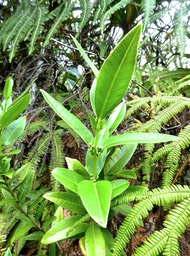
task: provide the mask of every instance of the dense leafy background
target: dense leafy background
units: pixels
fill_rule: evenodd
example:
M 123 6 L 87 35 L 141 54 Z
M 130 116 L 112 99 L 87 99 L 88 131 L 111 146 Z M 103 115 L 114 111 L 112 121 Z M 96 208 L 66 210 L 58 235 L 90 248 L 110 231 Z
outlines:
M 37 193 L 39 197 L 47 190 L 52 190 L 59 186 L 50 176 L 51 170 L 56 167 L 62 167 L 65 163 L 64 156 L 69 156 L 84 161 L 84 153 L 86 146 L 82 144 L 77 134 L 68 128 L 50 109 L 44 101 L 38 89 L 42 89 L 51 93 L 88 126 L 86 113 L 91 111 L 89 104 L 88 93 L 95 76 L 76 48 L 71 35 L 76 38 L 99 70 L 103 62 L 121 38 L 137 24 L 142 22 L 144 26 L 136 71 L 126 96 L 128 108 L 127 116 L 118 131 L 132 130 L 151 131 L 160 131 L 181 136 L 183 140 L 181 144 L 174 142 L 170 145 L 166 145 L 162 148 L 159 144 L 154 149 L 151 144 L 145 147 L 139 147 L 134 159 L 129 164 L 128 168 L 137 170 L 137 183 L 146 182 L 151 189 L 158 186 L 167 186 L 168 182 L 189 185 L 189 162 L 190 158 L 188 150 L 190 143 L 189 133 L 190 107 L 189 99 L 190 92 L 189 87 L 190 79 L 189 75 L 190 67 L 190 24 L 189 1 L 132 0 L 112 1 L 108 0 L 100 1 L 79 0 L 75 1 L 58 1 L 0 0 L 0 87 L 2 91 L 7 77 L 11 75 L 15 83 L 13 89 L 15 98 L 20 95 L 32 82 L 30 92 L 32 100 L 26 112 L 27 118 L 27 128 L 25 134 L 15 146 L 21 148 L 21 154 L 13 157 L 12 166 L 16 169 L 23 166 L 28 169 L 30 165 L 36 171 L 32 197 Z M 1 209 L 11 222 L 7 225 L 2 217 L 2 229 L 6 230 L 8 245 L 11 241 L 11 234 L 20 223 L 16 220 L 12 207 Z M 50 203 L 39 201 L 35 205 L 33 214 L 38 214 L 40 223 L 54 214 L 54 208 Z M 20 251 L 25 255 L 31 255 L 32 250 L 37 250 L 36 242 L 19 241 L 14 254 Z M 161 225 L 163 212 L 153 212 L 146 221 L 155 230 Z M 134 248 L 138 246 L 144 239 L 139 235 L 142 230 L 137 231 L 137 238 L 127 250 L 128 255 L 132 254 Z M 181 237 L 181 255 L 187 255 L 189 249 L 188 245 L 189 237 Z M 75 245 L 66 245 L 62 250 L 66 253 L 75 249 Z M 116 227 L 122 218 L 118 217 L 115 221 Z M 42 247 L 41 251 L 45 254 L 47 249 Z M 161 178 L 164 171 L 171 170 L 163 175 L 163 181 Z M 110 228 L 114 234 L 114 224 Z M 144 233 L 152 232 L 143 230 Z M 55 250 L 53 246 L 49 250 Z

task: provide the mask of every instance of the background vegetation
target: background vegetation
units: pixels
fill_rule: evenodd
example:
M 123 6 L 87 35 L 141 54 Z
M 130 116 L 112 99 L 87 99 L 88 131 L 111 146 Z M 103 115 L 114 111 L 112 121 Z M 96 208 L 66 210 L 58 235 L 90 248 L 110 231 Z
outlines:
M 86 148 L 76 133 L 60 120 L 44 101 L 39 89 L 49 92 L 88 126 L 87 113 L 91 111 L 88 95 L 94 76 L 90 68 L 81 56 L 74 43 L 71 35 L 77 39 L 98 69 L 122 37 L 126 34 L 138 23 L 143 23 L 143 30 L 136 69 L 126 96 L 127 104 L 127 112 L 122 123 L 118 128 L 117 133 L 125 131 L 135 131 L 158 132 L 179 136 L 180 140 L 165 144 L 148 144 L 144 146 L 140 145 L 126 168 L 135 171 L 138 178 L 129 180 L 132 185 L 145 185 L 150 189 L 165 189 L 165 193 L 172 193 L 171 185 L 178 184 L 174 193 L 177 199 L 168 200 L 167 204 L 160 208 L 159 190 L 153 190 L 157 199 L 151 199 L 151 193 L 143 199 L 141 195 L 117 200 L 133 203 L 141 200 L 147 214 L 142 214 L 128 234 L 125 243 L 125 255 L 132 255 L 147 237 L 156 230 L 163 230 L 151 242 L 160 241 L 170 228 L 165 217 L 174 202 L 182 202 L 174 210 L 169 213 L 174 224 L 174 215 L 183 216 L 184 208 L 188 210 L 184 218 L 184 227 L 177 229 L 181 255 L 189 255 L 190 248 L 189 225 L 190 216 L 189 201 L 189 184 L 190 180 L 189 165 L 190 157 L 189 152 L 190 138 L 189 133 L 190 127 L 189 123 L 190 113 L 189 89 L 190 77 L 189 71 L 190 61 L 190 51 L 189 47 L 190 37 L 189 25 L 190 21 L 190 1 L 123 0 L 119 1 L 107 0 L 88 1 L 84 0 L 72 1 L 49 1 L 11 0 L 9 1 L 0 1 L 0 87 L 2 93 L 7 76 L 12 76 L 14 80 L 13 95 L 14 100 L 30 86 L 31 101 L 25 112 L 27 119 L 27 124 L 25 132 L 19 140 L 11 146 L 11 150 L 18 148 L 22 151 L 17 155 L 13 155 L 10 166 L 16 171 L 20 170 L 17 179 L 10 182 L 13 195 L 17 194 L 19 186 L 24 180 L 25 175 L 31 170 L 35 170 L 30 190 L 25 192 L 22 202 L 9 200 L 8 195 L 2 191 L 0 195 L 1 200 L 0 205 L 1 212 L 0 243 L 2 256 L 9 247 L 13 255 L 82 255 L 77 241 L 66 241 L 47 246 L 40 243 L 43 232 L 47 230 L 53 220 L 56 207 L 41 196 L 46 192 L 52 190 L 56 191 L 61 187 L 51 176 L 51 171 L 56 167 L 65 167 L 65 156 L 77 159 L 84 163 L 84 153 Z M 109 222 L 109 228 L 114 238 L 124 218 L 123 214 L 119 213 Z M 176 253 L 169 254 L 166 246 L 162 255 L 178 255 L 178 247 L 175 242 Z M 120 248 L 117 243 L 123 235 L 122 229 L 116 238 L 116 247 Z M 145 253 L 146 248 L 137 250 L 136 255 L 141 255 Z M 150 200 L 155 207 L 148 207 L 145 200 Z M 68 216 L 69 212 L 63 209 L 64 218 Z M 35 216 L 35 224 L 31 227 L 30 222 Z M 127 217 L 124 224 L 125 230 L 128 224 Z M 137 205 L 137 213 L 142 205 Z M 156 250 L 151 255 L 159 255 Z M 27 212 L 21 212 L 27 207 Z M 141 219 L 145 219 L 143 224 Z

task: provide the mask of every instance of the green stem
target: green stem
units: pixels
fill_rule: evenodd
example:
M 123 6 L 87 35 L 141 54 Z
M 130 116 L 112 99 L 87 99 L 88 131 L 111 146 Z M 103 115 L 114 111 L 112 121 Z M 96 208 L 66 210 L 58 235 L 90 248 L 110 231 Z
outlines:
M 96 149 L 98 142 L 99 134 L 101 127 L 101 121 L 99 118 L 97 123 L 96 130 L 94 144 L 94 148 Z M 97 164 L 97 159 L 98 157 L 95 153 L 93 156 L 93 176 L 96 180 L 97 178 L 97 174 L 96 170 Z

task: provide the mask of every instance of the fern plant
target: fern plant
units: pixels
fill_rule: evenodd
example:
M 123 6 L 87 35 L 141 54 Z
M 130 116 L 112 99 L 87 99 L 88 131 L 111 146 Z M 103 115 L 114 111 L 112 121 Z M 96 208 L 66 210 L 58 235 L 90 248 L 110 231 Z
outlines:
M 112 252 L 114 256 L 120 256 L 126 244 L 137 227 L 142 225 L 142 220 L 148 216 L 149 212 L 153 209 L 154 205 L 163 206 L 173 203 L 178 203 L 173 209 L 171 209 L 166 217 L 166 219 L 163 223 L 164 228 L 159 231 L 155 231 L 142 246 L 138 248 L 134 254 L 139 256 L 146 254 L 150 256 L 156 256 L 161 254 L 169 256 L 170 255 L 179 255 L 179 251 L 178 238 L 184 233 L 186 228 L 190 222 L 190 211 L 189 207 L 190 195 L 190 190 L 188 186 L 183 186 L 177 185 L 161 189 L 155 189 L 139 195 L 134 192 L 129 192 L 124 195 L 117 198 L 115 203 L 121 203 L 119 204 L 127 203 L 133 200 L 139 201 L 131 210 L 122 224 L 117 233 L 115 240 L 113 244 L 113 248 Z

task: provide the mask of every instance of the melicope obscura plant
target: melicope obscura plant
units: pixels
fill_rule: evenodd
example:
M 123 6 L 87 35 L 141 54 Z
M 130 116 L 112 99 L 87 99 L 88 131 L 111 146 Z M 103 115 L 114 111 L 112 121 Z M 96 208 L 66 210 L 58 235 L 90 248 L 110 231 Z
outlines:
M 139 41 L 141 32 L 141 25 L 138 25 L 125 36 L 107 58 L 99 71 L 95 67 L 77 41 L 73 38 L 76 45 L 84 58 L 90 66 L 96 78 L 90 91 L 90 102 L 93 110 L 93 114 L 89 114 L 91 129 L 89 129 L 74 115 L 68 111 L 65 107 L 46 92 L 41 90 L 44 98 L 50 106 L 80 137 L 88 147 L 85 159 L 85 167 L 76 159 L 66 158 L 68 168 L 55 168 L 52 172 L 52 176 L 64 186 L 65 191 L 57 191 L 48 193 L 43 196 L 59 206 L 55 214 L 56 218 L 51 227 L 45 234 L 42 239 L 42 243 L 47 244 L 54 243 L 61 240 L 75 238 L 80 238 L 80 247 L 84 254 L 88 256 L 105 255 L 111 255 L 111 250 L 113 239 L 107 228 L 108 220 L 112 218 L 118 210 L 127 215 L 128 209 L 125 205 L 113 205 L 112 200 L 123 193 L 133 190 L 146 190 L 146 187 L 135 186 L 131 187 L 127 178 L 136 178 L 135 172 L 123 169 L 132 156 L 137 147 L 138 143 L 150 143 L 165 142 L 173 140 L 177 140 L 177 137 L 169 135 L 154 133 L 126 132 L 126 133 L 115 135 L 115 131 L 124 118 L 126 111 L 126 104 L 123 98 L 127 90 L 135 68 Z M 62 208 L 70 210 L 70 218 L 63 219 Z

